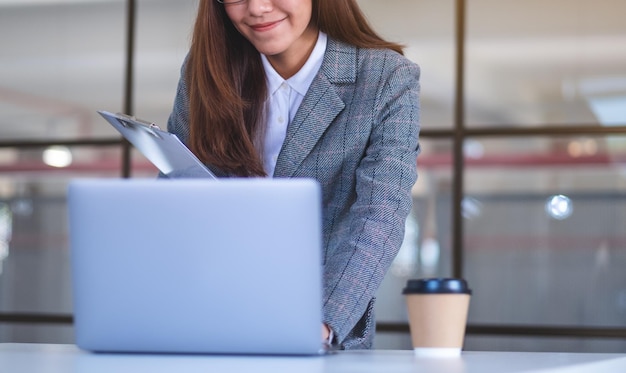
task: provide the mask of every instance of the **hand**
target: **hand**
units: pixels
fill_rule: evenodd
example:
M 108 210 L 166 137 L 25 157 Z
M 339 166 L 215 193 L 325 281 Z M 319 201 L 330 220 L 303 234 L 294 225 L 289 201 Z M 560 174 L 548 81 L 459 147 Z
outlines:
M 330 335 L 330 331 L 329 327 L 325 324 L 323 322 L 322 327 L 322 342 L 327 342 Z

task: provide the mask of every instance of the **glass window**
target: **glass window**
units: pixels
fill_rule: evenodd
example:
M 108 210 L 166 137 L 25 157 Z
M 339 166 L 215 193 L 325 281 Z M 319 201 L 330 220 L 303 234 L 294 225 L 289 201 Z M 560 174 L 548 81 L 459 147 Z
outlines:
M 626 314 L 626 271 L 626 237 L 623 229 L 626 225 L 626 175 L 624 171 L 626 163 L 626 139 L 622 137 L 564 137 L 552 138 L 533 137 L 529 138 L 478 140 L 485 150 L 484 154 L 468 159 L 465 173 L 466 191 L 464 210 L 465 273 L 474 291 L 470 309 L 470 322 L 492 324 L 518 324 L 576 326 L 623 326 Z
M 74 328 L 70 325 L 56 325 L 34 324 L 0 324 L 0 343 L 51 343 L 70 344 L 75 343 L 74 336 Z
M 585 124 L 603 126 L 626 124 L 626 49 L 626 23 L 623 16 L 626 12 L 626 2 L 619 0 L 543 0 L 521 1 L 473 0 L 467 2 L 466 103 L 466 121 L 469 126 L 511 126 L 570 125 Z
M 409 333 L 389 332 L 377 332 L 374 341 L 373 349 L 398 350 L 409 350 L 413 348 L 411 338 Z
M 455 57 L 454 36 L 454 1 L 448 0 L 358 0 L 359 4 L 377 32 L 390 41 L 401 43 L 406 46 L 405 55 L 410 59 L 420 65 L 422 73 L 420 78 L 421 88 L 421 118 L 422 128 L 432 129 L 451 128 L 453 121 L 453 108 L 455 73 L 454 66 Z
M 78 176 L 83 173 L 93 176 L 101 176 L 121 175 L 122 164 L 121 155 L 121 145 L 104 146 L 100 147 L 86 146 L 69 146 L 52 145 L 47 147 L 37 148 L 18 148 L 12 147 L 0 148 L 0 177 L 8 178 L 15 176 L 15 182 L 26 180 L 36 183 L 46 179 L 69 173 L 74 173 Z
M 80 154 L 80 161 L 72 162 L 64 167 L 54 167 L 44 163 L 43 154 L 47 149 L 29 149 L 23 150 L 8 148 L 2 149 L 3 153 L 12 152 L 17 161 L 11 164 L 0 165 L 0 312 L 71 314 L 71 300 L 66 194 L 68 180 L 78 177 L 120 177 L 119 147 L 103 148 L 99 149 L 74 147 L 66 150 L 72 154 Z M 63 160 L 68 155 L 62 155 Z
M 4 35 L 0 57 L 0 112 L 0 136 L 3 140 L 18 139 L 57 139 L 107 137 L 115 135 L 115 131 L 96 113 L 97 109 L 119 111 L 122 103 L 125 43 L 125 1 L 58 2 L 0 2 L 0 34 Z
M 518 336 L 512 337 L 484 336 L 470 335 L 465 338 L 464 349 L 472 351 L 518 351 L 522 352 L 526 351 L 531 352 L 541 351 L 558 352 L 580 352 L 582 351 L 592 353 L 623 353 L 626 348 L 626 341 L 617 339 L 570 338 L 560 337 L 522 337 Z
M 161 129 L 166 129 L 167 121 L 173 105 L 182 63 L 189 49 L 196 12 L 197 0 L 139 0 L 138 4 L 135 61 L 135 114 L 139 117 L 158 124 Z

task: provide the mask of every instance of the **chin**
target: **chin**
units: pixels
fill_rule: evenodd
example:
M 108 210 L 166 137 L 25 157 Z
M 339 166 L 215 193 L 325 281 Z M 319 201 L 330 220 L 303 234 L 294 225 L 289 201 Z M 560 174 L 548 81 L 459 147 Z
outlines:
M 284 52 L 287 48 L 277 45 L 271 45 L 266 44 L 262 45 L 254 45 L 257 50 L 258 51 L 263 54 L 267 56 L 272 56 L 280 54 Z

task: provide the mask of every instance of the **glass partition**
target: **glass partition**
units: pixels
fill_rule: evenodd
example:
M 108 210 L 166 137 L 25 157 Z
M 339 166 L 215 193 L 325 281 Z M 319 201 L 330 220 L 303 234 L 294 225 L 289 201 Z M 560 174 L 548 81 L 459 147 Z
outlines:
M 0 32 L 3 36 L 0 68 L 0 136 L 2 140 L 98 138 L 115 136 L 115 132 L 95 111 L 101 109 L 119 112 L 123 101 L 123 91 L 126 20 L 125 1 L 69 1 L 24 2 L 0 2 Z
M 487 126 L 506 127 L 511 126 L 534 127 L 544 125 L 556 125 L 560 126 L 585 125 L 609 126 L 617 124 L 626 125 L 626 49 L 626 23 L 623 16 L 626 12 L 626 2 L 618 0 L 537 0 L 525 1 L 467 0 L 466 73 L 466 123 L 470 126 Z
M 135 66 L 135 115 L 157 124 L 162 129 L 166 129 L 167 120 L 172 109 L 181 67 L 190 45 L 197 4 L 197 0 L 138 0 L 138 5 L 136 33 Z
M 13 151 L 18 159 L 31 159 L 13 164 L 0 166 L 0 313 L 29 313 L 72 314 L 71 299 L 66 196 L 68 182 L 74 178 L 115 178 L 121 175 L 120 148 L 116 147 L 95 149 L 75 147 L 65 149 L 71 154 L 80 155 L 81 162 L 74 162 L 63 167 L 46 165 L 42 155 L 47 149 L 33 149 L 23 150 L 4 148 L 4 152 Z
M 454 42 L 454 0 L 358 0 L 359 4 L 377 32 L 387 39 L 405 45 L 405 55 L 421 67 L 421 121 L 423 129 L 436 129 L 451 128 L 453 121 L 453 108 L 455 73 L 454 62 L 455 47 Z
M 624 230 L 626 223 L 626 150 L 624 137 L 567 137 L 547 138 L 532 138 L 479 140 L 486 150 L 482 156 L 467 160 L 465 175 L 464 223 L 465 273 L 474 290 L 470 311 L 470 323 L 483 324 L 573 326 L 624 326 L 626 311 L 626 271 L 626 238 Z
M 526 351 L 531 352 L 541 351 L 554 352 L 575 353 L 583 351 L 590 353 L 623 353 L 626 348 L 626 342 L 622 339 L 571 338 L 555 337 L 545 337 L 541 338 L 533 337 L 506 337 L 490 336 L 468 335 L 465 340 L 464 348 L 469 351 L 517 351 L 522 352 Z
M 0 324 L 0 343 L 52 343 L 71 344 L 75 342 L 74 337 L 74 328 L 70 325 L 56 325 L 34 324 L 19 324 Z

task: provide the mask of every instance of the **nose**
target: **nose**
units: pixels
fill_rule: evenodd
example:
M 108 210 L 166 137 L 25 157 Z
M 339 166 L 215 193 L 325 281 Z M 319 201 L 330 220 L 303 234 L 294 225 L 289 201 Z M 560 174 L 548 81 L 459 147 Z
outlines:
M 260 16 L 264 14 L 273 10 L 273 4 L 272 0 L 248 0 L 247 2 L 248 10 L 252 16 Z

